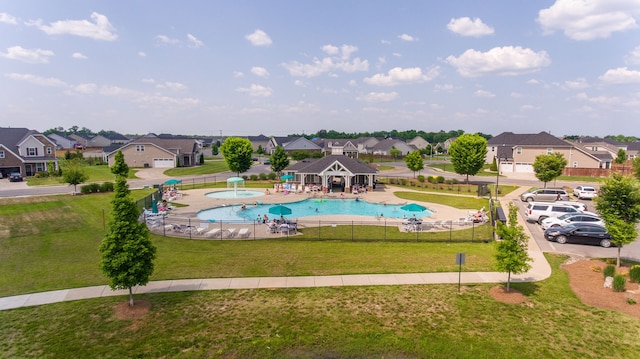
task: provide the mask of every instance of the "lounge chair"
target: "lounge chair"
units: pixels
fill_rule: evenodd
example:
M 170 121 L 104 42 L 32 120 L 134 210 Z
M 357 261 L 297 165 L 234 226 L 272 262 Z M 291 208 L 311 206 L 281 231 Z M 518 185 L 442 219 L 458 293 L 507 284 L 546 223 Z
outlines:
M 223 238 L 233 238 L 236 232 L 236 228 L 231 228 L 227 230 L 225 230 L 223 231 L 223 235 L 222 233 Z
M 208 238 L 221 238 L 221 231 L 223 231 L 219 228 L 215 228 L 205 233 L 204 236 Z
M 247 228 L 242 228 L 238 231 L 237 236 L 239 238 L 248 238 L 250 233 L 249 229 Z

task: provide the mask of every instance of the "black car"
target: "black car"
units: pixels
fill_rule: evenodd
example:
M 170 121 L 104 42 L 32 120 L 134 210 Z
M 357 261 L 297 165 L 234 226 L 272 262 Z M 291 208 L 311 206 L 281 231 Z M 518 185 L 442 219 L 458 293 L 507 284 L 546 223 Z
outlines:
M 563 227 L 552 227 L 545 230 L 544 234 L 546 239 L 550 241 L 555 241 L 560 244 L 569 243 L 599 245 L 606 248 L 610 247 L 612 244 L 610 240 L 611 238 L 604 227 L 598 225 L 583 223 L 576 223 L 572 224 L 569 224 Z
M 10 182 L 19 182 L 23 180 L 23 178 L 20 173 L 10 173 L 9 178 Z

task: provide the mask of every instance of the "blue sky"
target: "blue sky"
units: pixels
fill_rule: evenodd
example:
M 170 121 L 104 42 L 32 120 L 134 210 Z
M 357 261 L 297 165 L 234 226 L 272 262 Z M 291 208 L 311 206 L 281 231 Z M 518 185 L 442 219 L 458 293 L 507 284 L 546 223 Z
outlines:
M 519 133 L 549 132 L 557 136 L 622 134 L 640 136 L 640 0 L 476 1 L 236 1 L 0 1 L 0 127 L 26 127 L 42 131 L 59 126 L 65 129 L 75 125 L 96 131 L 113 130 L 124 133 L 166 133 L 212 135 L 285 135 L 291 133 L 312 133 L 322 129 L 349 132 L 392 130 L 462 130 L 496 135 L 504 131 Z

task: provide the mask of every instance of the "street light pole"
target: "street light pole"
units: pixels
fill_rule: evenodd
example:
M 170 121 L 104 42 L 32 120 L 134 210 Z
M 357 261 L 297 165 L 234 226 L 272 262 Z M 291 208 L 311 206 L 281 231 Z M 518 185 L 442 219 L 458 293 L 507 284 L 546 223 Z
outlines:
M 495 195 L 496 203 L 498 200 L 498 190 L 499 182 L 500 164 L 500 157 L 497 157 L 497 165 L 496 178 L 496 182 Z

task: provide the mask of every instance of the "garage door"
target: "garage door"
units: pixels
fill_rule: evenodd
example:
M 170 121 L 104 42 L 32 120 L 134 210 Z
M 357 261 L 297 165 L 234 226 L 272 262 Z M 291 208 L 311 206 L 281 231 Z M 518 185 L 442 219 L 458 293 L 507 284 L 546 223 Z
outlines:
M 518 173 L 534 173 L 534 171 L 533 166 L 529 163 L 516 163 L 515 170 Z
M 500 173 L 509 173 L 513 172 L 513 163 L 507 162 L 501 162 L 500 165 Z
M 171 158 L 161 158 L 159 159 L 153 159 L 153 167 L 156 168 L 171 168 L 175 167 L 174 164 L 174 160 Z

